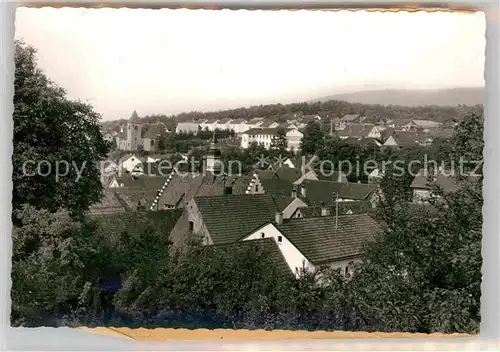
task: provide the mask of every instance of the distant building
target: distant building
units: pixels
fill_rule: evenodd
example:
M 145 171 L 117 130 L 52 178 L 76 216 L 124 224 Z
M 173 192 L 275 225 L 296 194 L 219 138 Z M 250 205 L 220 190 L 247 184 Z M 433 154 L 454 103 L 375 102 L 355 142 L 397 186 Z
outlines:
M 134 111 L 129 122 L 125 125 L 121 126 L 120 132 L 115 138 L 118 150 L 127 151 L 136 151 L 142 149 L 146 151 L 156 152 L 159 148 L 159 144 L 161 135 L 166 132 L 166 127 L 162 124 L 144 124 L 132 121 L 137 121 L 137 113 Z
M 241 134 L 241 147 L 245 149 L 249 148 L 252 143 L 255 143 L 262 146 L 267 149 L 271 147 L 273 139 L 277 134 L 279 130 L 284 128 L 279 127 L 275 128 L 262 128 L 253 128 L 246 131 Z M 285 129 L 286 133 L 287 146 L 287 150 L 296 152 L 300 150 L 300 145 L 303 135 L 301 131 L 296 128 L 292 128 L 290 129 Z
M 201 129 L 199 122 L 192 121 L 190 122 L 179 122 L 176 127 L 175 133 L 178 134 L 184 133 L 186 134 L 191 133 L 195 134 L 199 132 Z

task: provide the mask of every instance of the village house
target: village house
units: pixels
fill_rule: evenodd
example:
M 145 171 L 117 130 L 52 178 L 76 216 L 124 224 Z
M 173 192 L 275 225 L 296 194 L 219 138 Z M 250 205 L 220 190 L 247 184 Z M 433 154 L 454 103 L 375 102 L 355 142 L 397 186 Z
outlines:
M 247 127 L 248 125 L 248 129 L 251 129 L 260 127 L 263 122 L 264 122 L 264 118 L 262 117 L 255 117 L 247 121 L 246 122 Z
M 259 128 L 277 128 L 279 125 L 279 123 L 275 121 L 267 120 L 260 124 Z
M 241 148 L 248 149 L 252 143 L 255 143 L 262 146 L 267 149 L 271 147 L 273 139 L 281 128 L 280 127 L 274 128 L 263 128 L 259 127 L 250 129 L 241 134 Z M 300 149 L 300 145 L 303 135 L 301 131 L 297 129 L 284 129 L 287 142 L 287 150 L 290 151 L 296 152 Z
M 190 121 L 186 122 L 179 122 L 176 126 L 175 134 L 179 134 L 183 133 L 186 134 L 197 134 L 201 129 L 201 127 L 199 123 L 195 121 Z
M 317 217 L 288 219 L 284 219 L 281 213 L 276 213 L 274 219 L 256 228 L 239 240 L 246 241 L 259 239 L 273 238 L 276 242 L 291 270 L 298 276 L 303 269 L 313 272 L 322 267 L 327 266 L 348 277 L 352 274 L 354 264 L 361 261 L 363 257 L 363 247 L 367 242 L 372 241 L 381 230 L 380 225 L 367 213 L 333 216 L 328 215 Z
M 249 129 L 249 127 L 243 119 L 236 119 L 231 121 L 229 125 L 229 128 L 235 132 L 236 134 L 240 134 L 244 132 Z
M 294 199 L 290 198 L 286 202 L 286 199 L 272 196 L 268 194 L 240 195 L 233 195 L 204 196 L 195 197 L 188 203 L 185 209 L 189 232 L 197 234 L 202 240 L 203 244 L 209 245 L 218 244 L 223 244 L 236 242 L 244 236 L 257 228 L 267 222 L 273 220 L 276 213 L 286 210 L 290 215 L 294 213 L 296 209 L 288 209 Z
M 310 206 L 315 206 L 323 204 L 328 206 L 337 202 L 344 202 L 367 201 L 371 203 L 373 208 L 376 208 L 379 198 L 379 188 L 377 184 L 356 183 L 346 182 L 337 182 L 317 180 L 304 180 L 299 186 L 297 190 L 299 197 L 305 201 Z
M 452 176 L 451 170 L 445 171 L 441 168 L 434 170 L 429 168 L 426 173 L 425 169 L 421 169 L 414 178 L 410 186 L 412 190 L 413 194 L 412 198 L 414 203 L 426 203 L 433 197 L 440 198 L 432 192 L 436 186 L 446 193 L 455 191 L 459 189 L 459 180 Z
M 124 170 L 126 174 L 127 173 L 135 175 L 140 175 L 144 173 L 143 164 L 141 160 L 134 154 L 128 154 L 121 157 L 118 162 L 118 170 Z
M 406 147 L 423 146 L 427 146 L 432 144 L 432 137 L 428 135 L 410 131 L 398 131 L 393 134 L 389 136 L 383 145 L 384 147 L 401 148 Z
M 382 135 L 380 129 L 376 126 L 369 124 L 351 124 L 346 126 L 343 130 L 336 132 L 340 139 L 354 138 L 359 139 L 363 138 L 367 138 L 380 139 Z
M 301 117 L 299 121 L 304 124 L 306 125 L 311 122 L 318 121 L 318 123 L 322 119 L 320 115 L 314 114 L 316 115 L 305 115 Z
M 199 127 L 200 125 L 200 130 L 206 131 L 206 130 L 210 131 L 214 131 L 216 128 L 217 119 L 206 119 L 204 120 L 200 120 Z
M 289 218 L 303 218 L 323 216 L 345 215 L 349 215 L 363 213 L 372 213 L 376 211 L 376 208 L 373 208 L 371 201 L 353 201 L 351 202 L 337 202 L 334 204 L 329 206 L 324 204 L 319 205 L 315 205 L 297 208 L 294 214 Z
M 341 122 L 347 125 L 350 124 L 358 124 L 363 122 L 364 117 L 358 114 L 347 114 L 340 118 L 340 122 Z

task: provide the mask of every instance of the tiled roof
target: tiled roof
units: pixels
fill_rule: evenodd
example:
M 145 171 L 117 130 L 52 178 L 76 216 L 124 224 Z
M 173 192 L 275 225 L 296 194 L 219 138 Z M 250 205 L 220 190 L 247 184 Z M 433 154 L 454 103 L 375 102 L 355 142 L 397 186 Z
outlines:
M 335 230 L 335 225 L 336 221 L 334 216 L 330 216 L 306 218 L 284 220 L 283 225 L 276 225 L 280 231 L 309 261 L 316 265 L 318 265 L 342 259 L 362 255 L 363 246 L 367 242 L 373 240 L 375 235 L 381 231 L 381 227 L 372 217 L 365 213 L 361 214 L 337 216 L 337 230 Z
M 274 194 L 272 196 L 275 203 L 278 209 L 278 211 L 283 212 L 295 199 L 288 195 L 284 195 Z
M 225 124 L 230 122 L 232 120 L 229 118 L 225 118 L 218 120 L 218 122 L 216 123 L 221 124 Z
M 256 127 L 258 128 L 252 128 L 244 132 L 245 134 L 250 135 L 274 135 L 281 129 L 277 128 L 262 128 Z
M 347 114 L 349 115 L 345 115 L 340 119 L 343 121 L 354 121 L 356 119 L 360 117 L 360 115 L 358 114 L 350 114 L 352 115 Z
M 168 236 L 181 215 L 182 211 L 177 209 L 172 210 L 165 210 L 152 212 L 148 211 L 140 212 L 126 212 L 113 214 L 97 215 L 90 215 L 96 222 L 100 231 L 104 234 L 106 238 L 115 239 L 124 232 L 128 232 L 130 235 L 135 236 L 142 234 L 148 226 L 152 226 L 159 231 L 157 233 L 162 233 Z
M 421 120 L 415 119 L 411 121 L 419 127 L 426 128 L 437 128 L 443 124 L 440 123 L 435 121 L 427 120 Z
M 236 120 L 232 120 L 231 123 L 232 124 L 240 124 L 245 122 L 245 120 L 243 119 L 234 119 Z
M 301 186 L 305 186 L 307 202 L 311 205 L 332 204 L 337 192 L 339 199 L 347 199 L 363 201 L 369 200 L 370 196 L 375 192 L 378 186 L 375 184 L 355 183 L 343 182 L 337 182 L 317 180 L 304 180 Z M 301 191 L 299 187 L 299 195 Z
M 195 197 L 194 200 L 202 217 L 204 223 L 209 233 L 214 244 L 221 244 L 235 242 L 247 234 L 261 225 L 275 218 L 275 214 L 279 210 L 273 198 L 269 194 L 234 195 L 229 195 L 205 197 Z
M 376 211 L 376 208 L 373 208 L 371 202 L 367 201 L 351 201 L 347 202 L 338 202 L 338 215 L 347 215 L 348 212 L 352 212 L 354 214 L 369 212 L 367 213 Z M 315 217 L 322 216 L 322 206 L 315 206 L 301 207 L 300 210 L 302 217 Z M 337 211 L 335 205 L 327 206 L 327 208 L 331 216 L 335 215 L 336 211 Z
M 426 189 L 430 189 L 432 185 L 436 185 L 440 187 L 443 191 L 448 192 L 453 192 L 458 190 L 461 186 L 461 184 L 466 182 L 466 180 L 459 180 L 458 178 L 451 176 L 446 176 L 452 172 L 448 171 L 442 172 L 436 171 L 436 173 L 428 169 L 427 175 L 424 174 L 424 170 L 422 168 L 415 177 L 410 186 L 412 188 Z M 479 178 L 471 176 L 466 179 L 473 182 L 479 180 Z
M 395 134 L 395 130 L 391 127 L 388 127 L 381 132 L 382 138 L 384 141 L 390 136 L 394 134 Z
M 305 197 L 309 205 L 333 204 L 334 195 L 333 194 L 341 191 L 343 183 L 327 181 L 315 180 L 304 180 L 301 185 L 301 187 L 305 187 L 306 195 Z M 299 196 L 301 193 L 301 188 L 299 187 L 298 192 Z
M 204 182 L 204 176 L 199 174 L 192 174 L 184 175 L 174 174 L 172 178 L 165 189 L 158 202 L 163 205 L 164 204 L 171 206 L 179 206 L 181 207 L 193 197 Z M 181 200 L 184 200 L 184 202 L 180 203 Z
M 120 201 L 116 196 L 114 191 L 110 189 L 104 189 L 103 193 L 103 197 L 100 202 L 93 205 L 89 208 L 90 214 L 98 214 L 111 213 L 122 212 L 126 211 L 126 208 Z
M 273 124 L 276 122 L 269 120 L 267 120 L 263 122 L 260 126 L 262 128 L 268 128 Z
M 285 179 L 271 178 L 265 178 L 260 180 L 264 190 L 264 192 L 275 195 L 281 195 L 290 196 L 292 192 L 293 184 L 289 181 Z
M 420 141 L 421 137 L 423 136 L 416 132 L 406 131 L 401 131 L 397 132 L 392 136 L 395 140 L 398 146 L 413 146 L 418 145 L 417 141 Z
M 349 125 L 345 127 L 346 128 L 342 130 L 337 132 L 338 136 L 354 137 L 367 137 L 374 127 L 373 125 L 363 124 L 352 124 L 354 125 Z
M 402 127 L 411 123 L 412 123 L 412 119 L 396 119 L 392 121 L 396 127 Z
M 246 194 L 245 191 L 246 193 L 247 188 L 251 181 L 252 181 L 253 177 L 249 175 L 245 175 L 236 179 L 233 185 L 233 189 L 232 190 L 233 194 L 237 195 L 241 195 Z
M 326 172 L 322 173 L 320 169 L 315 169 L 316 177 L 317 175 L 318 180 L 324 181 L 337 182 L 344 182 L 342 183 L 348 182 L 345 174 L 341 172 L 337 171 L 323 170 Z
M 148 191 L 142 188 L 131 188 L 121 187 L 119 188 L 114 188 L 113 190 L 115 195 L 122 205 L 128 211 L 136 211 L 139 206 L 144 206 L 146 210 L 151 204 L 156 196 L 156 191 Z
M 132 188 L 139 188 L 143 189 L 147 191 L 155 191 L 162 187 L 167 180 L 167 176 L 161 176 L 141 175 L 139 176 L 125 175 L 123 176 L 117 176 L 116 179 L 119 185 L 123 184 L 123 187 Z
M 159 137 L 165 130 L 165 127 L 158 124 L 145 124 L 142 129 L 141 132 L 142 138 L 146 138 L 155 139 Z
M 246 253 L 250 253 L 253 251 L 259 251 L 255 252 L 264 255 L 265 260 L 264 265 L 269 268 L 276 268 L 278 272 L 285 275 L 289 275 L 293 274 L 276 242 L 273 238 L 266 238 L 264 239 L 260 239 L 241 241 L 222 245 L 204 246 L 201 248 L 204 250 L 209 251 L 213 250 L 220 255 L 224 256 L 225 253 L 229 253 L 233 259 L 235 255 L 240 258 L 244 258 Z
M 363 201 L 369 200 L 369 199 L 378 188 L 378 184 L 356 183 L 343 183 L 338 197 L 345 199 L 349 199 Z
M 295 168 L 291 168 L 286 165 L 284 165 L 277 169 L 275 174 L 279 179 L 288 181 L 291 183 L 293 183 L 298 180 L 303 176 L 302 171 L 300 166 Z

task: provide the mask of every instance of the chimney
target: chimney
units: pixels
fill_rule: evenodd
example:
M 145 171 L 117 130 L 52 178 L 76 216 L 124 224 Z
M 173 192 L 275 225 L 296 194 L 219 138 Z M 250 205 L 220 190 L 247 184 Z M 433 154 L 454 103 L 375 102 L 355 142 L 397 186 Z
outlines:
M 297 198 L 297 187 L 295 184 L 292 189 L 292 198 Z
M 305 184 L 302 184 L 301 187 L 301 196 L 305 198 L 306 198 L 306 189 Z
M 280 212 L 276 212 L 275 217 L 275 222 L 279 225 L 281 225 L 283 222 L 283 214 Z

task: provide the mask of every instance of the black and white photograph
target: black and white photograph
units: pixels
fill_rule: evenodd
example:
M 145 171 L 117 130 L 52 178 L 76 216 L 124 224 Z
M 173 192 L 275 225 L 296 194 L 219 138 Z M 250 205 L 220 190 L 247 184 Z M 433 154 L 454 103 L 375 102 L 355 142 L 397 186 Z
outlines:
M 483 210 L 483 172 L 486 24 L 484 12 L 243 10 L 20 7 L 16 10 L 13 97 L 11 326 L 16 327 L 110 327 L 131 336 L 142 334 L 161 340 L 170 329 L 230 329 L 347 332 L 478 334 L 481 321 Z

